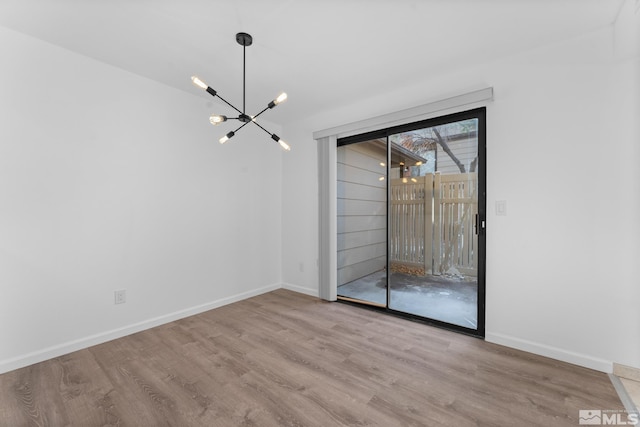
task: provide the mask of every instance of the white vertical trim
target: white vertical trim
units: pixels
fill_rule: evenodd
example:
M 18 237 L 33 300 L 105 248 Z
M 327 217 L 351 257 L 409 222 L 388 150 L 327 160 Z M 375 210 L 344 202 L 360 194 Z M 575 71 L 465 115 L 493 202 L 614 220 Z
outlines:
M 318 158 L 319 184 L 319 298 L 331 301 L 335 301 L 337 297 L 337 185 L 337 139 L 334 135 L 321 138 L 317 140 Z

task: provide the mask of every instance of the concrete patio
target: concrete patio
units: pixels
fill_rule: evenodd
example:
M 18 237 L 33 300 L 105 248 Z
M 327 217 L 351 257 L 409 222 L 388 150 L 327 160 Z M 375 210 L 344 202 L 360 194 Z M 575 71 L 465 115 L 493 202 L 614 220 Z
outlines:
M 445 322 L 472 329 L 477 329 L 477 283 L 476 278 L 455 276 L 416 276 L 393 272 L 390 279 L 390 299 L 389 308 L 395 310 Z M 386 270 L 381 270 L 338 287 L 338 296 L 360 300 L 386 306 Z

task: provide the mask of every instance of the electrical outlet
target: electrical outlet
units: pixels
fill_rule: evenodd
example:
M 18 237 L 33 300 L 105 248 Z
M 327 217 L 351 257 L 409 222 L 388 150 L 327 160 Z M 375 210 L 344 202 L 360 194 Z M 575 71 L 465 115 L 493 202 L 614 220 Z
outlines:
M 115 300 L 114 303 L 117 304 L 122 304 L 126 302 L 126 290 L 118 290 L 114 291 Z

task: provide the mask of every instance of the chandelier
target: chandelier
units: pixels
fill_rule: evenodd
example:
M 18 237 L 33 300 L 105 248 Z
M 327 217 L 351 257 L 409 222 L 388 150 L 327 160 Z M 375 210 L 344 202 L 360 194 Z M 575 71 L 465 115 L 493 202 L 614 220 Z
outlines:
M 223 98 L 212 88 L 207 85 L 203 80 L 196 76 L 192 76 L 191 79 L 194 85 L 206 91 L 214 97 L 217 97 L 240 114 L 236 117 L 228 117 L 224 115 L 212 114 L 209 120 L 212 125 L 218 125 L 229 120 L 237 120 L 244 123 L 218 140 L 222 145 L 231 138 L 241 129 L 249 123 L 253 123 L 270 135 L 273 140 L 279 143 L 284 150 L 289 151 L 290 149 L 289 145 L 278 136 L 270 132 L 255 120 L 267 110 L 273 108 L 287 99 L 287 94 L 283 93 L 273 100 L 260 112 L 252 116 L 247 115 L 245 111 L 246 98 L 246 94 L 245 90 L 246 86 L 246 47 L 252 45 L 252 36 L 244 32 L 236 33 L 236 39 L 237 43 L 243 46 L 243 100 L 242 111 Z

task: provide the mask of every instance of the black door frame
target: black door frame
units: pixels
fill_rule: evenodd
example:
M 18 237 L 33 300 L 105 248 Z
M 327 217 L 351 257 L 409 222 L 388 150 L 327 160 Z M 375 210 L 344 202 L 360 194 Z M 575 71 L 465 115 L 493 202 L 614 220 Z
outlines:
M 486 106 L 474 109 L 432 118 L 338 139 L 337 145 L 342 146 L 374 139 L 387 138 L 387 176 L 389 176 L 390 162 L 390 151 L 388 141 L 389 135 L 470 119 L 478 118 L 478 129 L 477 133 L 478 145 L 478 207 L 477 230 L 478 235 L 477 298 L 477 328 L 473 329 L 399 311 L 389 308 L 389 278 L 387 274 L 387 307 L 384 308 L 347 301 L 342 301 L 371 309 L 385 312 L 440 327 L 475 336 L 484 338 L 485 334 L 486 267 Z M 387 201 L 387 234 L 389 231 L 389 213 L 390 205 Z M 387 246 L 387 272 L 389 270 L 389 250 Z M 389 201 L 390 184 L 387 179 L 387 196 Z M 387 237 L 387 245 L 390 243 Z

